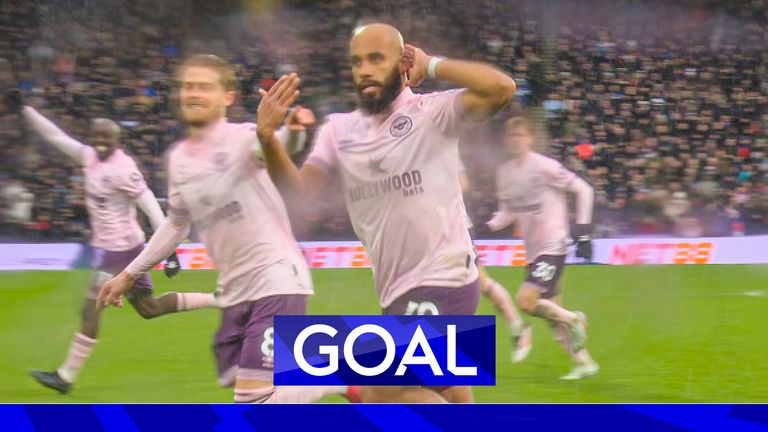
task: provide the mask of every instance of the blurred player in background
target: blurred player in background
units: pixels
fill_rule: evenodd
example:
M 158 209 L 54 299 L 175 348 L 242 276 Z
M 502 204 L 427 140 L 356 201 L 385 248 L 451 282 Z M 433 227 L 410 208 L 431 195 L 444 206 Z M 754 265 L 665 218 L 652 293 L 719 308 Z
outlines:
M 63 393 L 68 393 L 97 342 L 99 326 L 99 314 L 96 308 L 96 297 L 101 284 L 111 278 L 142 251 L 146 237 L 137 220 L 136 206 L 146 214 L 153 229 L 157 229 L 165 217 L 153 193 L 148 187 L 134 160 L 120 148 L 120 127 L 112 120 L 101 118 L 94 119 L 91 123 L 89 140 L 93 146 L 85 145 L 72 138 L 33 108 L 24 104 L 19 90 L 10 90 L 3 95 L 7 109 L 21 113 L 27 124 L 45 140 L 81 165 L 85 176 L 86 204 L 93 233 L 91 245 L 94 249 L 93 267 L 97 270 L 81 310 L 81 329 L 74 336 L 64 363 L 55 371 L 31 371 L 32 376 L 43 385 Z M 145 275 L 132 283 L 128 297 L 132 305 L 141 316 L 148 319 L 175 312 L 216 306 L 213 294 L 197 293 L 168 293 L 154 298 L 151 279 Z M 165 273 L 169 278 L 175 276 L 181 269 L 174 249 L 166 254 Z
M 169 206 L 168 217 L 149 242 L 147 248 L 116 277 L 105 284 L 99 295 L 99 305 L 121 305 L 121 295 L 184 239 L 193 225 L 218 269 L 217 301 L 222 310 L 222 321 L 214 342 L 220 385 L 234 385 L 235 402 L 307 403 L 326 395 L 344 392 L 347 387 L 277 387 L 273 385 L 273 316 L 279 314 L 288 315 L 305 314 L 307 298 L 313 291 L 309 270 L 292 232 L 285 205 L 269 176 L 263 161 L 255 123 L 229 123 L 225 113 L 236 97 L 235 72 L 227 62 L 213 55 L 197 55 L 186 60 L 179 70 L 181 114 L 187 126 L 187 138 L 173 145 L 169 153 Z M 284 76 L 275 83 L 259 106 L 258 127 L 274 130 L 283 122 L 290 107 L 298 95 L 298 80 Z M 289 152 L 295 152 L 303 143 L 302 132 L 291 133 L 285 127 L 280 142 L 290 146 Z M 290 124 L 298 122 L 305 116 L 295 113 L 287 118 Z
M 511 361 L 517 363 L 524 361 L 528 356 L 532 348 L 532 327 L 522 319 L 507 289 L 489 275 L 485 267 L 479 264 L 479 256 L 476 256 L 476 263 L 479 273 L 481 294 L 487 297 L 502 316 L 509 328 L 512 336 L 513 346 Z M 460 166 L 459 181 L 463 193 L 467 193 L 470 189 L 470 183 L 466 168 L 460 158 Z M 474 224 L 467 212 L 467 226 L 473 239 Z
M 496 179 L 499 210 L 487 224 L 491 230 L 498 231 L 514 222 L 518 224 L 523 236 L 528 260 L 528 276 L 519 289 L 516 299 L 519 306 L 527 313 L 547 320 L 554 331 L 559 342 L 571 356 L 575 364 L 571 372 L 560 378 L 566 380 L 575 380 L 595 375 L 599 368 L 586 349 L 587 329 L 586 317 L 583 313 L 570 311 L 561 306 L 559 283 L 565 264 L 566 250 L 570 240 L 566 193 L 575 194 L 577 215 L 575 234 L 577 247 L 575 256 L 591 260 L 592 255 L 591 238 L 591 225 L 594 194 L 592 186 L 556 161 L 531 150 L 535 141 L 534 127 L 527 119 L 517 117 L 507 120 L 505 127 L 505 146 L 512 159 L 498 168 Z
M 490 65 L 428 56 L 421 50 L 405 44 L 398 30 L 386 24 L 372 24 L 356 29 L 350 41 L 350 57 L 354 82 L 359 96 L 359 109 L 349 113 L 330 115 L 319 131 L 313 151 L 299 172 L 270 130 L 260 130 L 259 137 L 263 145 L 270 173 L 284 193 L 299 193 L 313 199 L 332 173 L 338 172 L 342 179 L 347 209 L 354 229 L 371 259 L 376 288 L 384 314 L 436 314 L 469 315 L 476 313 L 480 292 L 473 245 L 466 226 L 466 212 L 459 183 L 458 142 L 461 131 L 476 122 L 482 122 L 506 105 L 516 90 L 511 77 Z M 397 387 L 365 387 L 358 390 L 363 402 L 441 402 L 445 399 L 456 402 L 472 402 L 473 398 L 470 387 L 452 387 L 440 389 Z M 418 95 L 413 93 L 407 84 L 418 85 L 426 76 L 459 85 L 465 89 Z

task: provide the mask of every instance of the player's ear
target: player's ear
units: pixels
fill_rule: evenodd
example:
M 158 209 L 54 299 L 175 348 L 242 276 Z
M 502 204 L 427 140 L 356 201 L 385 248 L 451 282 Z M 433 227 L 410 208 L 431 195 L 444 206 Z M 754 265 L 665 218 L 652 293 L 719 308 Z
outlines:
M 229 107 L 233 104 L 235 100 L 237 95 L 235 91 L 229 90 L 231 91 L 226 91 L 225 96 L 225 106 Z
M 399 66 L 399 72 L 401 75 L 405 74 L 413 67 L 414 57 L 414 47 L 408 44 L 405 44 L 402 49 Z
M 401 75 L 406 74 L 411 68 L 412 66 L 412 62 L 406 54 L 404 51 L 400 58 L 399 69 L 400 76 Z

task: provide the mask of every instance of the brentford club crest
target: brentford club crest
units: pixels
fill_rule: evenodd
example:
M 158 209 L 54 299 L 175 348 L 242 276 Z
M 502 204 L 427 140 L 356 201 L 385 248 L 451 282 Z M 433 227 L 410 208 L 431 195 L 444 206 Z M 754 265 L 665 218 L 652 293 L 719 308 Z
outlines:
M 413 125 L 412 121 L 408 116 L 400 115 L 394 119 L 390 127 L 390 131 L 393 137 L 401 137 L 405 135 L 411 131 Z

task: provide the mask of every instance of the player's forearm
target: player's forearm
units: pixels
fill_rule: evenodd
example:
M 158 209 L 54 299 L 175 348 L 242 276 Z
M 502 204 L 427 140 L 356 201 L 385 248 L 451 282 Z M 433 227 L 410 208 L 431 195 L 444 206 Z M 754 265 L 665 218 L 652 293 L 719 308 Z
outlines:
M 282 126 L 276 133 L 277 138 L 283 145 L 289 155 L 293 155 L 303 150 L 306 143 L 306 138 L 307 136 L 306 131 L 294 130 L 287 126 Z
M 139 208 L 148 218 L 153 230 L 157 231 L 165 219 L 165 217 L 159 204 L 153 192 L 149 189 L 148 189 L 138 197 L 135 202 Z
M 189 232 L 190 224 L 188 220 L 184 219 L 174 218 L 171 214 L 158 228 L 141 254 L 134 259 L 126 268 L 124 272 L 135 279 L 148 271 L 168 257 L 187 236 Z
M 301 151 L 306 144 L 306 139 L 307 135 L 305 131 L 292 130 L 287 126 L 283 126 L 275 133 L 280 143 L 286 150 L 289 155 L 293 155 Z M 252 148 L 253 154 L 258 158 L 264 160 L 265 157 L 263 147 L 258 137 L 254 141 Z
M 466 112 L 475 120 L 481 121 L 502 109 L 512 98 L 516 90 L 515 82 L 510 76 L 493 66 L 483 63 L 450 59 L 443 59 L 432 68 L 436 79 L 451 82 L 467 89 L 466 93 L 462 95 L 462 105 Z
M 576 223 L 580 225 L 592 224 L 594 200 L 594 189 L 584 180 L 578 177 L 573 180 L 569 186 L 568 191 L 572 193 L 576 196 L 576 213 L 577 211 Z
M 485 224 L 493 231 L 498 231 L 510 225 L 514 220 L 514 214 L 504 210 L 502 210 L 494 213 L 492 219 Z
M 26 106 L 22 111 L 25 118 L 32 128 L 43 137 L 45 141 L 55 146 L 61 151 L 76 160 L 80 160 L 83 144 L 75 140 L 69 136 L 52 122 L 32 107 Z
M 291 197 L 300 197 L 304 195 L 304 186 L 301 175 L 298 169 L 291 159 L 287 151 L 276 134 L 259 134 L 258 137 L 262 147 L 264 158 L 268 172 L 273 182 L 284 197 L 287 195 Z
M 494 66 L 484 63 L 445 58 L 435 66 L 435 76 L 437 80 L 450 82 L 466 88 L 470 91 L 479 95 L 504 97 L 508 100 L 514 94 L 516 87 L 513 79 L 508 75 Z

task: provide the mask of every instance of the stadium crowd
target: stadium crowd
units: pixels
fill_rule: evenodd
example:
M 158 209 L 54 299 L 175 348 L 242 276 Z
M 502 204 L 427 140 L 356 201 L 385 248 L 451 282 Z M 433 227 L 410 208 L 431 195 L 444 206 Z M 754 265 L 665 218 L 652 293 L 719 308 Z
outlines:
M 538 2 L 489 0 L 440 2 L 428 0 L 392 3 L 343 0 L 285 2 L 285 7 L 262 7 L 232 15 L 200 13 L 206 6 L 181 0 L 163 2 L 110 0 L 107 4 L 75 0 L 47 3 L 11 0 L 0 7 L 0 88 L 22 88 L 28 101 L 72 135 L 86 140 L 88 121 L 94 117 L 110 117 L 123 125 L 123 145 L 136 157 L 157 197 L 165 196 L 164 149 L 181 136 L 181 124 L 175 119 L 173 70 L 186 53 L 206 51 L 223 55 L 236 65 L 241 93 L 229 116 L 232 121 L 253 121 L 258 103 L 258 90 L 283 73 L 295 70 L 303 75 L 301 102 L 320 116 L 354 107 L 355 99 L 346 51 L 349 32 L 362 17 L 387 16 L 412 40 L 431 52 L 489 61 L 512 72 L 521 90 L 509 112 L 525 112 L 540 123 L 543 149 L 589 180 L 596 188 L 598 236 L 651 235 L 720 236 L 768 233 L 768 50 L 767 1 L 755 0 L 733 9 L 729 2 L 692 2 L 694 6 L 668 6 L 668 2 L 583 0 L 541 6 Z M 0 112 L 0 239 L 79 240 L 88 234 L 80 170 L 22 126 L 17 116 Z M 469 132 L 461 153 L 472 185 L 465 199 L 480 237 L 493 237 L 483 225 L 495 209 L 494 172 L 503 154 L 498 121 Z M 310 223 L 299 234 L 304 239 L 353 239 L 340 190 L 331 190 L 309 213 Z

